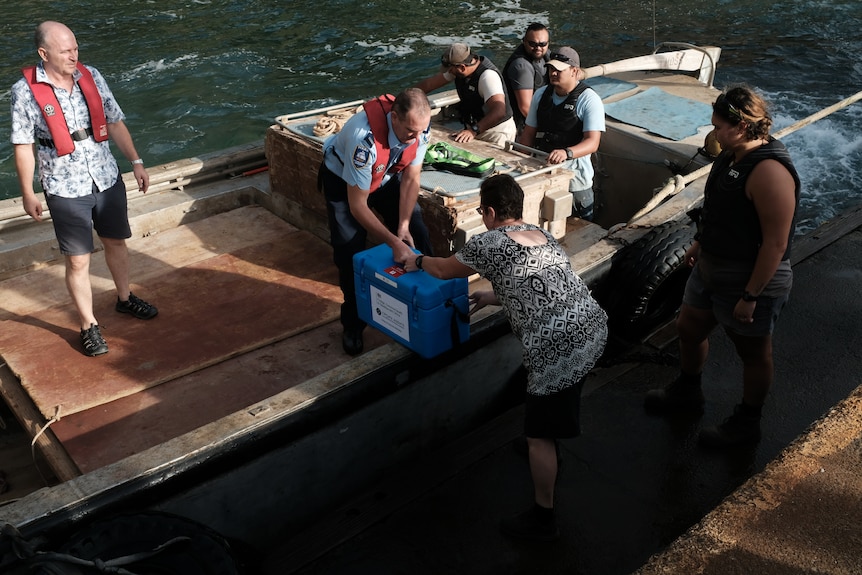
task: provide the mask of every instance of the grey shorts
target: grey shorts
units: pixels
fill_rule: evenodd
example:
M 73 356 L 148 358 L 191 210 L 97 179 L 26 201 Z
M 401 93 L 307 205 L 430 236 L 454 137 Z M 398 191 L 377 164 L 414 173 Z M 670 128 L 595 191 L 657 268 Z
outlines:
M 65 198 L 46 194 L 46 200 L 51 216 L 60 251 L 63 255 L 83 255 L 93 252 L 95 246 L 92 233 L 94 228 L 100 237 L 115 239 L 126 239 L 132 236 L 128 218 L 126 188 L 120 176 L 117 181 L 111 188 L 99 193 L 94 183 L 93 193 L 87 196 L 76 198 Z
M 703 310 L 711 310 L 718 323 L 728 330 L 743 336 L 754 337 L 764 337 L 772 334 L 779 315 L 788 299 L 789 292 L 777 297 L 759 296 L 754 311 L 752 323 L 743 323 L 733 318 L 733 311 L 740 298 L 742 289 L 737 293 L 722 293 L 710 289 L 703 280 L 699 269 L 699 265 L 695 265 L 687 282 L 683 298 L 683 302 L 691 307 Z

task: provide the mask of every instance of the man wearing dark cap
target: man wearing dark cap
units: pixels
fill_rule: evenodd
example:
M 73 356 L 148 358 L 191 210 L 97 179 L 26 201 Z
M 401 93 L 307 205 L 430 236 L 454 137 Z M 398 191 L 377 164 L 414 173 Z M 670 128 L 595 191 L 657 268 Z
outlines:
M 590 221 L 593 216 L 594 193 L 592 188 L 594 172 L 590 156 L 598 150 L 602 133 L 605 129 L 605 118 L 604 107 L 599 95 L 585 84 L 579 82 L 580 62 L 577 52 L 568 46 L 551 53 L 547 68 L 549 75 L 549 85 L 537 90 L 532 100 L 525 127 L 519 138 L 521 144 L 535 147 L 548 153 L 547 164 L 561 164 L 573 173 L 569 188 L 573 195 L 574 215 Z
M 477 139 L 504 147 L 506 141 L 514 141 L 516 134 L 516 127 L 511 106 L 500 72 L 488 58 L 474 54 L 466 43 L 453 43 L 441 56 L 441 71 L 416 85 L 426 93 L 441 87 L 454 80 L 460 100 L 460 111 L 464 129 L 451 135 L 456 142 L 465 143 Z
M 547 78 L 546 65 L 549 60 L 549 31 L 543 23 L 533 23 L 528 26 L 521 42 L 509 58 L 502 73 L 513 110 L 515 122 L 518 130 L 522 130 L 535 90 L 547 84 Z

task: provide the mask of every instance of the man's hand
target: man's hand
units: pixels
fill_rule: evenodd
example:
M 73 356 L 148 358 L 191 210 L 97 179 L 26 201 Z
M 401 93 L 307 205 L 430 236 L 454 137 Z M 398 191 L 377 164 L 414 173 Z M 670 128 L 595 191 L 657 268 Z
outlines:
M 417 254 L 413 251 L 412 247 L 403 241 L 392 247 L 393 255 L 393 260 L 402 267 L 406 266 L 407 262 L 415 260 Z M 412 236 L 410 239 L 412 245 Z
M 42 214 L 43 210 L 41 202 L 35 194 L 32 193 L 23 195 L 22 201 L 25 212 L 38 222 L 42 222 Z
M 473 131 L 469 129 L 464 129 L 451 134 L 452 139 L 459 143 L 468 143 L 475 139 L 475 135 Z
M 548 164 L 552 165 L 561 163 L 567 160 L 568 156 L 565 149 L 556 149 L 551 151 L 548 155 L 546 160 Z
M 149 185 L 149 177 L 148 173 L 142 164 L 134 164 L 133 167 L 133 172 L 135 177 L 135 181 L 137 182 L 139 191 L 146 193 L 148 189 Z

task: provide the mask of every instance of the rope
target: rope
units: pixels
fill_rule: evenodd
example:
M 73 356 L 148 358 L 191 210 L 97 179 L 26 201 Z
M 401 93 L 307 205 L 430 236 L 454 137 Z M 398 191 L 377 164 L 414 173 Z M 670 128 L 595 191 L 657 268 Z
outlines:
M 99 573 L 122 575 L 137 575 L 123 567 L 134 564 L 154 556 L 179 543 L 190 541 L 191 537 L 179 536 L 171 539 L 157 546 L 151 550 L 131 554 L 107 560 L 96 558 L 89 560 L 83 559 L 64 553 L 38 551 L 35 545 L 23 537 L 21 533 L 11 524 L 7 523 L 0 528 L 0 534 L 11 541 L 14 553 L 20 559 L 28 566 L 40 565 L 51 573 L 67 573 L 65 569 L 57 570 L 53 568 L 59 564 L 65 564 L 91 567 Z
M 340 110 L 336 110 L 330 111 L 320 118 L 313 129 L 313 134 L 318 137 L 324 137 L 341 131 L 344 125 L 350 118 L 361 110 L 363 106 L 359 106 L 354 109 Z
M 53 417 L 45 423 L 31 441 L 31 455 L 34 465 L 39 473 L 41 478 L 46 485 L 48 484 L 48 480 L 44 475 L 41 470 L 36 459 L 36 443 L 40 436 L 54 423 L 60 421 L 61 417 L 61 405 L 57 405 L 55 408 L 55 413 Z

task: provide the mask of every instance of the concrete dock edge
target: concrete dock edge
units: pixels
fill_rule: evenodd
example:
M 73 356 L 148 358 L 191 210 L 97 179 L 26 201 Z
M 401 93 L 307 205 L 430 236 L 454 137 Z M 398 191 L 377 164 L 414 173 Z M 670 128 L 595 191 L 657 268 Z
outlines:
M 641 575 L 675 574 L 704 575 L 817 573 L 838 575 L 862 573 L 862 531 L 858 530 L 862 522 L 862 385 L 819 420 L 789 446 L 759 474 L 755 475 L 664 551 L 653 556 L 636 574 Z

